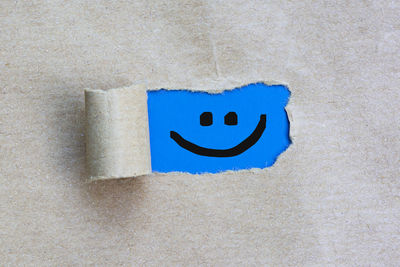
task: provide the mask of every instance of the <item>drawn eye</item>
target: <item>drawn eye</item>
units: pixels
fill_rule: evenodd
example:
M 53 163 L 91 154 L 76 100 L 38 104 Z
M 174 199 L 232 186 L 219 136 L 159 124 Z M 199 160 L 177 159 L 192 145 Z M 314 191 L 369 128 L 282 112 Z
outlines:
M 235 112 L 230 112 L 226 114 L 224 118 L 224 123 L 227 125 L 237 125 L 238 122 L 237 115 Z
M 212 125 L 213 121 L 213 117 L 211 112 L 203 112 L 200 116 L 200 125 L 203 126 L 208 126 Z

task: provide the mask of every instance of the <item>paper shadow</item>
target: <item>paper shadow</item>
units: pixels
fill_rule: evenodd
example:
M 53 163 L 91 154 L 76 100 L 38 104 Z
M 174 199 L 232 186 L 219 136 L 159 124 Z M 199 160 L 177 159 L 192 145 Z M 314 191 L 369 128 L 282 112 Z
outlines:
M 87 210 L 88 216 L 97 217 L 107 217 L 99 221 L 110 222 L 110 218 L 115 217 L 123 217 L 133 213 L 138 206 L 143 195 L 142 187 L 145 177 L 140 177 L 121 179 L 106 180 L 93 182 L 88 182 L 86 169 L 85 154 L 85 118 L 84 95 L 83 90 L 78 94 L 68 87 L 68 89 L 60 90 L 55 94 L 49 94 L 42 100 L 44 105 L 48 107 L 46 116 L 48 116 L 46 130 L 49 131 L 49 140 L 47 145 L 49 155 L 52 159 L 52 166 L 64 181 L 73 187 L 67 192 L 73 194 L 79 194 L 73 198 L 78 199 L 83 208 Z

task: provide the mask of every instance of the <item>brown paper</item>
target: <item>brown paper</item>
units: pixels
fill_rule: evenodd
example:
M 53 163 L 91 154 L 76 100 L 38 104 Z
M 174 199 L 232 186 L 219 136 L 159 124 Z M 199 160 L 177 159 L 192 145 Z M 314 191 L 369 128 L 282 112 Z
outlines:
M 132 177 L 151 173 L 150 147 L 149 138 L 147 103 L 147 96 L 144 84 L 122 88 L 106 90 L 85 90 L 86 130 L 86 158 L 88 175 L 90 180 Z
M 26 1 L 0 0 L 0 266 L 7 266 L 147 266 L 398 266 L 400 261 L 400 137 L 400 2 L 395 0 L 333 1 L 285 1 L 279 0 L 213 1 L 193 0 L 171 1 L 156 0 L 114 1 Z M 190 88 L 194 90 L 217 90 L 260 81 L 272 81 L 287 85 L 292 94 L 289 103 L 292 120 L 291 132 L 296 138 L 271 168 L 199 175 L 180 173 L 155 173 L 130 179 L 115 179 L 87 183 L 85 156 L 85 108 L 83 88 L 105 89 L 123 87 L 142 80 L 148 81 L 148 88 Z
M 144 84 L 141 85 L 132 85 L 128 87 L 110 89 L 108 90 L 99 90 L 85 89 L 85 96 L 86 124 L 86 160 L 88 177 L 90 181 L 110 179 L 134 177 L 151 173 L 151 160 L 149 134 L 147 106 L 147 97 L 146 88 Z M 284 107 L 288 115 L 289 125 L 293 125 L 292 116 L 290 110 L 290 104 Z M 205 92 L 212 93 L 222 93 L 224 90 L 220 88 L 212 90 L 205 90 Z M 296 129 L 290 129 L 289 133 L 292 142 L 294 141 Z M 270 81 L 269 85 L 277 84 Z M 235 88 L 241 87 L 246 85 L 239 85 Z M 234 90 L 233 88 L 225 90 Z

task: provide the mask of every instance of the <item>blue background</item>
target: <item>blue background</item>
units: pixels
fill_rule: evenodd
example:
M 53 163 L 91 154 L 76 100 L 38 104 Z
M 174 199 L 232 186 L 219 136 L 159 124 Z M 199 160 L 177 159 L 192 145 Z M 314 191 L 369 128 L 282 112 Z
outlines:
M 177 171 L 193 173 L 209 172 L 213 173 L 226 170 L 237 170 L 257 167 L 262 168 L 270 166 L 276 161 L 277 156 L 287 149 L 290 144 L 289 131 L 289 122 L 284 108 L 288 101 L 290 94 L 289 90 L 283 85 L 275 85 L 269 86 L 262 83 L 257 83 L 216 94 L 201 92 L 193 92 L 186 90 L 166 90 L 148 91 L 148 103 L 150 138 L 152 169 L 156 172 L 164 172 Z M 265 131 L 256 144 L 241 154 L 233 157 L 221 158 L 201 156 L 186 150 L 179 146 L 175 141 L 170 138 L 170 131 L 175 131 L 188 141 L 207 148 L 226 149 L 237 145 L 251 134 L 257 126 L 261 114 L 266 114 L 267 119 Z M 213 112 L 213 124 L 209 126 L 200 126 L 200 115 L 205 111 Z M 224 125 L 224 116 L 231 111 L 237 112 L 238 124 L 234 126 Z

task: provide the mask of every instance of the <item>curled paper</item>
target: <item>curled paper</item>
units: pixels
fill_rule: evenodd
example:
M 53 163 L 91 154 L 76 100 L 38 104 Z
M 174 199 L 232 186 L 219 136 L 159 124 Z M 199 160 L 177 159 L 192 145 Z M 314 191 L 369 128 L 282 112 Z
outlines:
M 151 164 L 149 134 L 146 89 L 144 85 L 135 85 L 127 87 L 105 90 L 99 90 L 85 89 L 85 96 L 86 128 L 86 152 L 87 170 L 90 181 L 96 180 L 137 176 L 151 173 Z
M 291 143 L 289 135 L 289 120 L 285 109 L 290 95 L 288 88 L 283 85 L 269 85 L 259 82 L 246 85 L 218 94 L 185 90 L 148 90 L 142 84 L 118 89 L 85 91 L 87 126 L 86 142 L 88 173 L 91 180 L 131 177 L 148 174 L 152 172 L 186 172 L 195 174 L 268 167 L 274 164 L 278 156 L 286 150 Z

